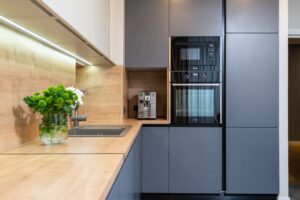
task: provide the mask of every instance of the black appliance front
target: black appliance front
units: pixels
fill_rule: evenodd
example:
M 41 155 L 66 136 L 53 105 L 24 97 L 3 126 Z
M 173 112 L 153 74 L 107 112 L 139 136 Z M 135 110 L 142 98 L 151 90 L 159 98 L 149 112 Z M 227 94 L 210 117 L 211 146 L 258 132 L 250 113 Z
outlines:
M 171 71 L 211 71 L 218 72 L 220 71 L 221 57 L 220 49 L 221 49 L 221 37 L 172 37 L 171 48 L 171 56 L 172 56 L 171 60 L 172 66 Z
M 189 125 L 212 126 L 222 126 L 222 89 L 222 42 L 221 37 L 174 37 L 171 41 L 171 64 L 172 100 L 171 99 L 172 106 L 171 117 L 173 125 Z
M 178 84 L 172 83 L 172 123 L 180 125 L 194 124 L 205 126 L 221 126 L 222 122 L 222 83 L 206 84 Z

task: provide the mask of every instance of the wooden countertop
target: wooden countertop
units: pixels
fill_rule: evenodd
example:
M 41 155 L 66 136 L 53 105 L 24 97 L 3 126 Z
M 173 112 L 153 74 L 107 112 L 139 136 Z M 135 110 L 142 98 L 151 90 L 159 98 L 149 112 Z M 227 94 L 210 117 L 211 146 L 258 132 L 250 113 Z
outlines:
M 74 155 L 51 155 L 0 155 L 0 200 L 24 199 L 47 200 L 60 199 L 69 200 L 67 199 L 78 200 L 101 200 L 106 198 L 121 167 L 123 162 L 123 156 L 120 154 Z
M 135 120 L 125 120 L 116 124 L 121 125 L 130 125 L 132 126 L 126 135 L 122 137 L 69 137 L 65 143 L 57 145 L 43 145 L 39 139 L 33 141 L 25 144 L 20 147 L 10 151 L 4 153 L 7 154 L 122 154 L 126 157 L 135 139 L 141 128 L 142 122 Z M 111 122 L 105 124 L 115 124 L 117 123 Z
M 105 199 L 109 192 L 125 159 L 129 152 L 133 143 L 141 128 L 142 124 L 167 124 L 167 120 L 144 120 L 140 121 L 132 119 L 128 119 L 121 122 L 105 122 L 105 125 L 111 124 L 120 125 L 130 125 L 132 126 L 126 135 L 122 137 L 69 137 L 64 144 L 48 146 L 42 144 L 39 139 L 25 144 L 13 150 L 0 154 L 0 199 L 65 199 L 63 200 L 72 199 Z

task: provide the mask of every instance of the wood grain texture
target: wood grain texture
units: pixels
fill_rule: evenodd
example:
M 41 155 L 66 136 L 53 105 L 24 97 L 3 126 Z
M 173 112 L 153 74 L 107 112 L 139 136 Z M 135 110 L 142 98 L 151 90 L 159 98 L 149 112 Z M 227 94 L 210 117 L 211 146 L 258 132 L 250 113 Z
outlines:
M 105 155 L 96 155 L 91 155 L 8 155 L 0 155 L 0 199 L 4 200 L 21 199 L 50 200 L 56 199 L 89 200 L 103 200 L 106 198 L 121 167 L 123 162 L 123 157 L 121 154 Z
M 4 153 L 6 154 L 62 154 L 72 154 L 76 153 L 81 154 L 91 154 L 89 153 L 98 154 L 123 154 L 125 159 L 128 154 L 134 141 L 140 130 L 143 122 L 136 120 L 124 120 L 121 124 L 121 122 L 116 123 L 119 125 L 130 125 L 132 126 L 126 135 L 121 137 L 70 137 L 66 140 L 64 144 L 56 145 L 43 145 L 39 139 L 25 144 L 17 148 Z M 105 124 L 116 124 L 115 119 L 110 123 L 105 121 Z
M 153 91 L 157 93 L 157 117 L 160 118 L 166 118 L 167 116 L 167 84 L 166 86 L 167 80 L 167 71 L 165 70 L 149 70 L 145 71 L 137 70 L 131 71 L 131 70 L 127 72 L 128 82 L 128 114 L 129 118 L 136 118 L 136 115 L 134 111 L 134 106 L 137 105 L 138 97 L 138 92 L 143 91 Z
M 79 88 L 87 91 L 87 94 L 84 98 L 85 106 L 83 106 L 81 112 L 84 112 L 87 116 L 87 121 L 80 124 L 97 124 L 105 122 L 118 121 L 123 121 L 123 93 L 124 67 L 118 66 L 111 67 L 99 66 L 87 66 L 89 67 L 77 68 L 76 75 L 76 84 Z
M 50 86 L 62 83 L 66 85 L 75 85 L 75 60 L 37 42 L 6 27 L 0 26 L 0 33 L 1 37 L 0 44 L 0 89 L 1 93 L 0 98 L 0 116 L 2 116 L 0 123 L 0 152 L 12 149 L 37 137 L 38 133 L 39 116 L 32 113 L 23 102 L 23 98 L 28 95 L 32 95 L 36 91 L 42 90 Z

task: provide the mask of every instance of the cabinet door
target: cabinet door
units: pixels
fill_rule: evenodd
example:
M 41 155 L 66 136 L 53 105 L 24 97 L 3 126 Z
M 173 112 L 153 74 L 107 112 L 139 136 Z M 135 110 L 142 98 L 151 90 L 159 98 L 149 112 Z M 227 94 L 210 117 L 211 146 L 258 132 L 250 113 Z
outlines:
M 222 132 L 221 128 L 181 128 L 176 127 L 170 128 L 169 137 L 169 187 L 170 193 L 221 193 L 222 187 Z
M 170 0 L 170 36 L 223 36 L 223 5 L 222 0 Z
M 279 0 L 242 0 L 244 1 L 238 0 L 226 0 L 226 23 L 227 27 L 226 28 L 227 32 L 240 32 L 238 33 L 244 32 L 248 33 L 253 32 L 278 32 L 279 26 Z
M 300 35 L 300 20 L 299 22 L 300 14 L 299 10 L 300 6 L 300 1 L 298 0 L 289 0 L 288 3 L 289 10 L 288 11 L 289 17 L 288 15 L 289 27 L 289 35 Z
M 139 200 L 141 197 L 142 173 L 141 175 L 142 163 L 142 137 L 141 133 L 139 133 L 123 165 L 116 180 L 115 181 L 114 185 L 107 199 L 110 200 Z
M 128 68 L 164 68 L 168 67 L 168 53 L 169 49 L 168 28 L 168 0 L 125 0 L 125 66 Z
M 278 84 L 279 80 L 278 75 L 279 66 L 278 61 L 278 34 L 228 34 L 227 37 L 226 69 L 227 79 L 226 91 L 227 107 L 226 111 L 227 119 L 227 127 L 278 127 L 279 109 L 278 111 L 279 103 L 279 91 Z
M 144 127 L 143 130 L 143 171 L 143 193 L 168 193 L 168 127 Z
M 226 138 L 227 142 L 226 147 L 226 164 L 226 178 L 227 182 L 226 187 L 226 193 L 233 194 L 278 194 L 279 190 L 279 143 L 278 128 L 227 128 Z

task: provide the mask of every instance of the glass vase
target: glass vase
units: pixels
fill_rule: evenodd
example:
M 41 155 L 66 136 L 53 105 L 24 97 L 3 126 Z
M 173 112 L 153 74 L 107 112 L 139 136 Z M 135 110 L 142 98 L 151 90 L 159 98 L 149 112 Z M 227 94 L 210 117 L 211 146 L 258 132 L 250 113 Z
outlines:
M 68 115 L 64 113 L 49 113 L 42 116 L 42 122 L 39 127 L 40 138 L 43 143 L 47 145 L 55 144 L 59 144 L 66 140 L 67 139 L 68 133 Z

